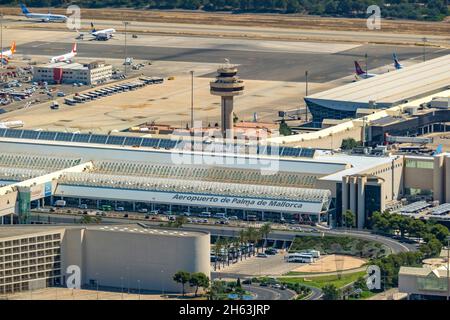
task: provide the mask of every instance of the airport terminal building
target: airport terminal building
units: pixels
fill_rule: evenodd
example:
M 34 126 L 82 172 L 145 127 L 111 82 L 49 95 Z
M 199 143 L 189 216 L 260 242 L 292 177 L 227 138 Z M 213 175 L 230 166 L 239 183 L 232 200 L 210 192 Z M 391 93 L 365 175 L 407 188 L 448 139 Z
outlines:
M 221 213 L 247 220 L 287 221 L 292 220 L 304 223 L 328 222 L 332 226 L 341 223 L 342 211 L 351 210 L 356 214 L 357 228 L 366 227 L 372 212 L 384 210 L 406 196 L 429 195 L 442 203 L 450 201 L 450 157 L 446 155 L 416 157 L 397 155 L 353 155 L 320 150 L 285 147 L 267 153 L 273 146 L 260 145 L 250 154 L 247 146 L 234 152 L 221 153 L 186 149 L 186 145 L 174 140 L 129 136 L 88 134 L 6 129 L 0 129 L 0 185 L 0 216 L 7 217 L 16 214 L 21 222 L 27 222 L 31 208 L 53 203 L 58 199 L 63 199 L 72 207 L 87 204 L 89 208 L 100 208 L 104 205 L 115 207 L 120 206 L 129 211 L 139 211 L 139 209 L 168 211 L 174 213 L 189 212 L 193 214 L 202 212 Z
M 307 96 L 305 99 L 307 106 L 313 117 L 313 121 L 320 123 L 325 119 L 337 119 L 354 118 L 359 110 L 363 112 L 368 109 L 384 109 L 403 104 L 411 100 L 416 99 L 441 91 L 448 89 L 450 84 L 450 55 L 444 56 L 398 70 L 379 75 L 342 86 Z

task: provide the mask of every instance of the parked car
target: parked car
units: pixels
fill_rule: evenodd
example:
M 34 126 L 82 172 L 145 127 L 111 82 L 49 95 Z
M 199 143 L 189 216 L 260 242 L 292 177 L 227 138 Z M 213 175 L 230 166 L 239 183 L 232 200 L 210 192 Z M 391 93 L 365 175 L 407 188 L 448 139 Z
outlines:
M 227 218 L 230 220 L 236 220 L 240 219 L 236 216 L 231 216 Z
M 276 255 L 278 252 L 278 250 L 274 248 L 269 248 L 265 250 L 264 253 L 268 255 Z
M 87 209 L 88 208 L 87 204 L 81 204 L 77 207 L 80 209 Z
M 199 215 L 199 217 L 209 218 L 211 217 L 211 213 L 209 212 L 201 212 Z
M 184 212 L 180 215 L 188 217 L 191 215 L 190 212 Z
M 125 211 L 124 207 L 116 207 L 116 211 Z
M 257 257 L 262 258 L 266 258 L 269 256 L 266 254 L 261 252 L 257 254 Z
M 159 211 L 158 213 L 158 210 L 152 210 L 151 212 L 150 210 L 150 215 L 158 215 Z
M 148 211 L 148 209 L 146 208 L 142 208 L 138 209 L 138 212 L 141 213 L 147 213 Z

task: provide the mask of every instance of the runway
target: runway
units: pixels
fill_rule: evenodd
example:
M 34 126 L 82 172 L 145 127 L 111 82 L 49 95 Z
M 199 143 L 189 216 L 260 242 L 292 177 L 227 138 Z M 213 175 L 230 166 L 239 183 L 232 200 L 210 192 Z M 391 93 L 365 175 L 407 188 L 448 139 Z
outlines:
M 361 45 L 347 50 L 326 52 L 301 52 L 298 47 L 295 52 L 285 52 L 281 50 L 274 52 L 270 46 L 265 50 L 261 46 L 256 50 L 250 45 L 243 50 L 241 46 L 231 50 L 225 43 L 220 43 L 214 46 L 203 47 L 197 43 L 196 47 L 179 47 L 169 46 L 127 45 L 128 56 L 135 59 L 150 60 L 183 61 L 201 63 L 222 63 L 226 57 L 233 63 L 240 65 L 240 75 L 241 79 L 258 80 L 287 81 L 299 82 L 304 80 L 304 72 L 308 69 L 310 82 L 324 83 L 350 75 L 354 72 L 353 60 L 359 60 L 364 64 L 366 52 L 368 56 L 368 69 L 373 69 L 387 65 L 392 64 L 392 54 L 394 50 L 402 61 L 414 58 L 421 61 L 423 49 L 419 47 L 378 45 Z M 124 58 L 124 47 L 116 44 L 111 39 L 112 44 L 104 43 L 83 41 L 78 43 L 78 58 Z M 55 56 L 64 53 L 71 44 L 40 41 L 21 44 L 17 51 L 19 54 Z M 426 58 L 430 59 L 450 53 L 450 49 L 427 48 Z M 204 76 L 213 77 L 214 73 Z

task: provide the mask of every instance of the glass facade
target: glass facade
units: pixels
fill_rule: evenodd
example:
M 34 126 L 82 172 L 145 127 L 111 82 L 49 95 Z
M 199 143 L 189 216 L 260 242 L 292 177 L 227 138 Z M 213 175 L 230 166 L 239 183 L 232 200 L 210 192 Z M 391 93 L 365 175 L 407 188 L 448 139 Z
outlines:
M 438 278 L 433 274 L 429 276 L 424 278 L 417 278 L 417 286 L 419 290 L 428 291 L 447 291 L 447 279 L 445 278 Z
M 313 121 L 316 122 L 322 122 L 324 118 L 325 119 L 337 119 L 354 118 L 356 114 L 356 111 L 345 111 L 334 109 L 324 107 L 312 102 L 306 100 L 308 108 L 313 117 Z
M 366 185 L 365 188 L 365 214 L 364 212 L 365 218 L 365 226 L 363 227 L 367 227 L 367 225 L 370 221 L 370 219 L 374 211 L 381 211 L 381 186 L 377 185 Z

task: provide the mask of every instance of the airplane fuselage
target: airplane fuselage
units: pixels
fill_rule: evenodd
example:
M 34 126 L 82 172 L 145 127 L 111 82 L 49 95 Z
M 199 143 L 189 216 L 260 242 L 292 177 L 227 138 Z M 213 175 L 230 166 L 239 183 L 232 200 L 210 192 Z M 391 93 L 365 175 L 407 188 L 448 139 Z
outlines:
M 67 19 L 67 17 L 63 15 L 45 14 L 33 13 L 29 13 L 24 15 L 29 19 L 39 20 L 43 22 L 65 22 Z
M 50 62 L 54 63 L 59 62 L 64 62 L 71 61 L 75 56 L 75 54 L 71 53 L 63 55 L 62 55 L 51 58 Z

